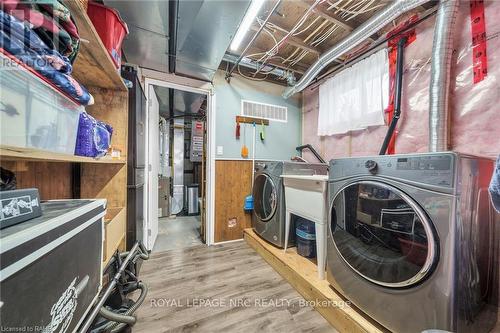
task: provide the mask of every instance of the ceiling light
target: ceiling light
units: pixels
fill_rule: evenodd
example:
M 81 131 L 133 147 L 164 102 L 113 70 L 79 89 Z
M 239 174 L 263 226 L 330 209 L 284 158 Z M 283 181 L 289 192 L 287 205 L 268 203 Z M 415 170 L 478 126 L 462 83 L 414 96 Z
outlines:
M 265 1 L 266 0 L 252 0 L 252 1 L 232 41 L 230 47 L 231 51 L 237 51 L 244 37 L 250 28 L 254 20 L 257 16 L 261 8 Z

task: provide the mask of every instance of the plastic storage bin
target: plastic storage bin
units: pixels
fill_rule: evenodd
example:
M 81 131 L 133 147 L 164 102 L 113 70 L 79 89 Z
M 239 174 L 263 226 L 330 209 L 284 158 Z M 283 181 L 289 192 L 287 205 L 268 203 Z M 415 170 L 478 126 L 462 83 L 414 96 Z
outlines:
M 74 155 L 79 116 L 84 109 L 82 105 L 78 105 L 49 85 L 22 67 L 7 67 L 7 58 L 0 54 L 0 145 L 24 148 L 33 148 Z
M 114 9 L 105 6 L 101 4 L 90 1 L 88 4 L 87 12 L 99 35 L 104 45 L 110 54 L 117 69 L 121 67 L 121 46 L 124 38 L 129 33 L 127 25 L 121 18 L 118 12 Z
M 316 258 L 316 243 L 315 226 L 314 222 L 309 221 L 303 218 L 297 218 L 296 223 L 296 235 L 297 253 L 302 256 L 308 258 Z

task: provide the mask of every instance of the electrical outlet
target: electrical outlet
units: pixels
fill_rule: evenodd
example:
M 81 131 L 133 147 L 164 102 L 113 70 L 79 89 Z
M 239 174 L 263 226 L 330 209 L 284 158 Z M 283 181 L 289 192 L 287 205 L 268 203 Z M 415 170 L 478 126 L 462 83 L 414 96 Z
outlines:
M 223 146 L 217 146 L 217 147 L 216 151 L 217 155 L 223 155 Z

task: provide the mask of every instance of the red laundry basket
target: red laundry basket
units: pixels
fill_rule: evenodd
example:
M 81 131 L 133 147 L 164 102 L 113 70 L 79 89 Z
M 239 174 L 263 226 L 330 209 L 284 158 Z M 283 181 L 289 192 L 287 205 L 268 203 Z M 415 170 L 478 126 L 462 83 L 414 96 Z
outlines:
M 116 10 L 95 2 L 89 0 L 87 12 L 99 35 L 115 64 L 116 68 L 120 68 L 121 64 L 121 46 L 124 38 L 129 33 L 127 25 L 121 18 L 119 14 Z

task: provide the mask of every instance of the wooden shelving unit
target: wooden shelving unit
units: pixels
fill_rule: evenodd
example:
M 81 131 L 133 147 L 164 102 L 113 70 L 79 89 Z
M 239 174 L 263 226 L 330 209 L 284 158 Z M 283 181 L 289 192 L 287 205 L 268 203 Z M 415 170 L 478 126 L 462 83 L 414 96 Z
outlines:
M 70 10 L 78 28 L 81 40 L 82 40 L 79 53 L 74 65 L 73 76 L 80 82 L 87 86 L 96 87 L 114 90 L 127 91 L 127 89 L 115 67 L 113 62 L 90 19 L 78 0 L 65 0 L 64 2 Z
M 86 157 L 65 154 L 31 148 L 23 148 L 12 146 L 0 145 L 0 155 L 4 161 L 13 161 L 17 160 L 34 161 L 61 162 L 86 163 L 119 164 L 124 164 L 127 162 L 122 158 L 118 159 L 114 159 L 109 156 L 97 159 Z
M 107 214 L 105 217 L 105 231 L 104 254 L 104 264 L 109 260 L 111 256 L 118 247 L 125 241 L 126 235 L 126 209 L 122 207 L 118 207 L 116 208 L 111 208 L 107 210 Z
M 63 0 L 71 11 L 82 40 L 79 53 L 73 67 L 73 77 L 86 87 L 94 97 L 95 104 L 86 108 L 87 112 L 96 118 L 110 124 L 113 128 L 112 146 L 122 152 L 120 160 L 107 157 L 96 159 L 50 152 L 29 148 L 22 148 L 0 145 L 0 165 L 16 173 L 18 188 L 35 187 L 39 189 L 42 200 L 79 198 L 107 198 L 107 215 L 105 219 L 104 265 L 116 249 L 125 249 L 126 234 L 127 156 L 128 100 L 128 90 L 88 16 L 78 0 Z M 40 79 L 33 75 L 33 80 Z

